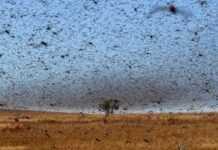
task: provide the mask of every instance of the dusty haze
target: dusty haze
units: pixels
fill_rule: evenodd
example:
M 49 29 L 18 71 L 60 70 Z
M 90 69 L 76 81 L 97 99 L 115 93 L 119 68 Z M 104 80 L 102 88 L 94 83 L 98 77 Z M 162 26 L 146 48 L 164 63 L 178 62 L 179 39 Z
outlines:
M 85 111 L 92 112 L 97 110 L 96 105 L 105 99 L 113 98 L 121 101 L 122 105 L 121 109 L 131 112 L 158 111 L 217 111 L 218 96 L 218 0 L 207 1 L 199 0 L 177 0 L 171 1 L 161 0 L 118 0 L 26 0 L 1 0 L 0 11 L 0 103 L 2 108 L 16 108 L 20 109 L 27 108 L 37 110 L 76 111 Z M 167 2 L 174 4 L 179 10 L 177 14 L 172 14 L 165 9 Z

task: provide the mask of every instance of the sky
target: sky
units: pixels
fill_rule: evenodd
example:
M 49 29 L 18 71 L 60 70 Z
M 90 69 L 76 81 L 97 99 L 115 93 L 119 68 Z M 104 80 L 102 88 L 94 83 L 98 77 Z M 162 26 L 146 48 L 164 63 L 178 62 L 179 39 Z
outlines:
M 15 0 L 1 0 L 0 5 L 0 103 L 2 107 L 11 108 L 21 108 L 69 111 L 96 111 L 97 104 L 106 99 L 117 99 L 121 101 L 123 110 L 136 111 L 208 111 L 217 110 L 218 96 L 218 0 L 212 0 L 129 0 Z M 170 4 L 174 5 L 178 10 L 176 14 L 169 12 L 167 8 Z

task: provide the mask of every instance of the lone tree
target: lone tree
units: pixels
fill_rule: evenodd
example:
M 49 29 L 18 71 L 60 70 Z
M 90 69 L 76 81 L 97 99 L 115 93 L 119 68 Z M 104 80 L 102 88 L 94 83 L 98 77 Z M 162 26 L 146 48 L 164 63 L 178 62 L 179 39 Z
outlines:
M 120 105 L 120 101 L 115 99 L 108 99 L 110 100 L 106 100 L 102 103 L 98 105 L 99 110 L 104 112 L 105 114 L 105 118 L 111 114 L 115 113 L 114 112 L 114 110 L 118 110 Z

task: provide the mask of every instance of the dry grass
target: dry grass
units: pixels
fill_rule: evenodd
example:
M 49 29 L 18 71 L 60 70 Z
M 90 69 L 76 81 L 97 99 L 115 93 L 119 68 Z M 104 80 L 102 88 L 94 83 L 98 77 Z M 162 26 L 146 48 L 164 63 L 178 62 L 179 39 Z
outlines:
M 19 111 L 15 112 L 3 111 L 0 114 L 0 150 L 53 150 L 57 149 L 64 150 L 214 150 L 218 149 L 218 114 L 214 113 L 196 114 L 155 114 L 133 115 L 114 115 L 108 119 L 107 123 L 103 123 L 103 116 L 99 115 L 66 114 L 62 113 L 25 112 Z
M 23 146 L 8 146 L 4 147 L 0 147 L 0 150 L 27 150 L 27 147 Z

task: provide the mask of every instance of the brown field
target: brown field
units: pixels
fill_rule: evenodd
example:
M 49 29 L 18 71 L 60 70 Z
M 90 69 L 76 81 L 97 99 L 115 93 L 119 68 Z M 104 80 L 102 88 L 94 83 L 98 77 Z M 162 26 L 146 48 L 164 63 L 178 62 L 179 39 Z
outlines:
M 108 118 L 107 122 L 104 122 L 103 116 L 99 115 L 52 113 L 18 111 L 14 112 L 8 111 L 0 111 L 0 150 L 54 150 L 58 149 L 63 150 L 218 150 L 218 113 L 192 114 L 150 114 L 128 115 L 114 115 Z

